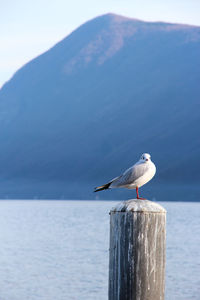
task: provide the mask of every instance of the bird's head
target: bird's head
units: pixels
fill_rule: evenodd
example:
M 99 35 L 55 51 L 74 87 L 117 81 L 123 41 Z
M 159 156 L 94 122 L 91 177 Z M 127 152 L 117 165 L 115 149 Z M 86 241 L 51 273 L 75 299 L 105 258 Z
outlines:
M 140 159 L 140 161 L 145 162 L 151 161 L 151 157 L 150 154 L 146 153 L 143 153 Z

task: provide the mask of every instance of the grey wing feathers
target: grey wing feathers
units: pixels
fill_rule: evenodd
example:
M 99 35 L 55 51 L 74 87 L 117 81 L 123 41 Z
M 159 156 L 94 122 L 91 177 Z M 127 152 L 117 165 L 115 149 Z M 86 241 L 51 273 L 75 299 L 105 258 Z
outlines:
M 140 163 L 142 164 L 136 164 L 130 168 L 125 171 L 122 175 L 112 180 L 112 183 L 110 187 L 122 187 L 128 185 L 132 183 L 140 177 L 143 176 L 146 171 L 146 164 Z

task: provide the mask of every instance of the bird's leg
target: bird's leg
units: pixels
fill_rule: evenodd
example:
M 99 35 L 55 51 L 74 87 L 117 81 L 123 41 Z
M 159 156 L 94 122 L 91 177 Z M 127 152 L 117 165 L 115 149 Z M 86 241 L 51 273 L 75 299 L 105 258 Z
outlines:
M 137 199 L 143 200 L 147 200 L 144 198 L 139 197 L 138 188 L 139 187 L 136 187 Z

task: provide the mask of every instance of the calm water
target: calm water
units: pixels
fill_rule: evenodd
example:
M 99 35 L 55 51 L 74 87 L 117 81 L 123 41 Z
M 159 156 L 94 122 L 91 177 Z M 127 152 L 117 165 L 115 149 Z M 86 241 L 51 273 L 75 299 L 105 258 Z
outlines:
M 116 203 L 114 202 L 82 201 L 0 201 L 0 300 L 96 300 L 107 300 L 108 263 L 109 211 Z M 170 203 L 163 202 L 162 204 L 167 210 L 167 265 L 166 288 L 166 300 L 200 300 L 200 203 Z

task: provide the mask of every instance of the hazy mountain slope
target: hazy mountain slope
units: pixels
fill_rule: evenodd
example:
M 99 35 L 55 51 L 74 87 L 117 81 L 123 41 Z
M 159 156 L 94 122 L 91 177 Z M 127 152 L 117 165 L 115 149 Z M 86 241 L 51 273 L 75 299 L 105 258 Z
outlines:
M 24 191 L 24 185 L 29 187 L 27 195 L 40 194 L 38 186 L 43 184 L 48 195 L 50 181 L 53 186 L 53 195 L 57 196 L 61 195 L 60 184 L 64 186 L 64 196 L 68 197 L 68 183 L 72 184 L 77 188 L 70 193 L 70 197 L 82 195 L 78 186 L 98 184 L 113 177 L 135 162 L 142 152 L 150 152 L 158 168 L 157 182 L 161 180 L 168 182 L 198 182 L 200 178 L 199 168 L 200 164 L 198 157 L 200 153 L 199 125 L 200 69 L 200 27 L 160 23 L 149 23 L 108 14 L 87 22 L 55 46 L 20 69 L 14 76 L 0 91 L 0 158 L 2 185 L 7 179 Z M 90 197 L 86 190 L 85 197 Z

